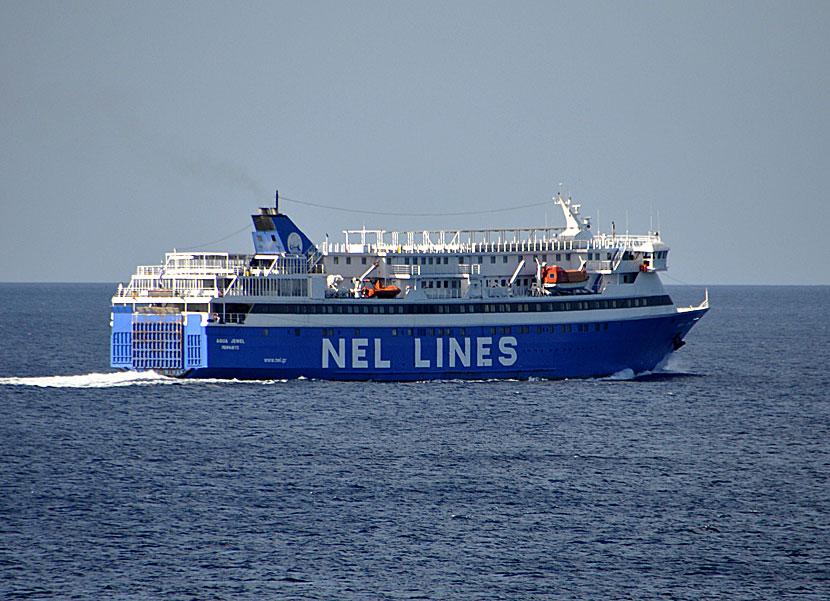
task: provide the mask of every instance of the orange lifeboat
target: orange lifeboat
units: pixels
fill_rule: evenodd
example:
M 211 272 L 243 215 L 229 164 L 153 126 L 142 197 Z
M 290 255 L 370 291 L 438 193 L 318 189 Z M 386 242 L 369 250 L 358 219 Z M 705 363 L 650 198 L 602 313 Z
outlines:
M 571 288 L 569 289 L 583 288 L 586 284 L 588 280 L 587 272 L 585 269 L 579 270 L 566 270 L 556 265 L 544 267 L 541 273 L 542 285 L 547 288 Z
M 373 286 L 364 285 L 361 292 L 363 297 L 370 298 L 382 298 L 384 299 L 397 297 L 401 291 L 397 286 L 391 285 L 381 285 L 380 280 L 376 280 Z

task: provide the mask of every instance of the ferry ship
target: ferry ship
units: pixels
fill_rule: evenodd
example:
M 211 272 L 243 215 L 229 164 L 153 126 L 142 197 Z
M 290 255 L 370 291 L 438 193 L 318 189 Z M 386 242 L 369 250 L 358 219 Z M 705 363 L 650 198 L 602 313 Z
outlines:
M 345 230 L 343 243 L 326 240 L 316 246 L 286 214 L 279 212 L 279 193 L 274 207 L 261 208 L 253 217 L 253 254 L 210 252 L 168 252 L 161 264 L 139 266 L 127 284 L 120 284 L 112 301 L 111 366 L 188 378 L 373 380 L 410 381 L 438 379 L 555 378 L 606 377 L 629 369 L 636 374 L 652 370 L 683 345 L 683 338 L 709 308 L 708 295 L 699 306 L 677 308 L 657 275 L 666 269 L 669 250 L 657 231 L 642 235 L 592 233 L 590 218 L 580 216 L 579 205 L 559 195 L 552 200 L 563 212 L 565 227 L 506 229 L 415 231 Z

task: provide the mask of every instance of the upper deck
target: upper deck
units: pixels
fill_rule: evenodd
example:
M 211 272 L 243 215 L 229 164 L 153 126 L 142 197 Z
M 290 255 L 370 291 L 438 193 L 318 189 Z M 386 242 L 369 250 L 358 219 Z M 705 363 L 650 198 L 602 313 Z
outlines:
M 359 297 L 365 282 L 377 281 L 399 287 L 400 298 L 421 299 L 519 296 L 550 293 L 551 289 L 543 289 L 541 274 L 545 265 L 556 265 L 566 270 L 586 271 L 591 281 L 584 287 L 597 294 L 609 284 L 633 282 L 639 272 L 664 271 L 669 248 L 655 231 L 644 235 L 592 233 L 589 218 L 579 218 L 579 206 L 560 198 L 554 199 L 564 212 L 566 227 L 393 231 L 370 229 L 344 230 L 344 242 L 325 241 L 318 246 L 311 243 L 289 218 L 275 209 L 261 209 L 261 214 L 253 216 L 255 228 L 253 235 L 256 254 L 237 254 L 214 252 L 168 252 L 160 265 L 140 265 L 127 285 L 119 285 L 116 298 L 165 298 L 193 299 L 229 296 L 257 296 L 327 298 Z

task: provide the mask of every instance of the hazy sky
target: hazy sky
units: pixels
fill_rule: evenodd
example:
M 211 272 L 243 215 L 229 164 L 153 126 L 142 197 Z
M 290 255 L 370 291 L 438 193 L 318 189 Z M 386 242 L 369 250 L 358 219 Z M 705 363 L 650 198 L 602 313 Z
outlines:
M 248 252 L 251 228 L 209 245 L 247 226 L 258 206 L 269 203 L 275 187 L 288 198 L 346 208 L 395 213 L 482 211 L 479 215 L 440 218 L 384 217 L 326 210 L 284 202 L 281 206 L 315 242 L 363 226 L 381 229 L 474 228 L 562 224 L 553 205 L 496 214 L 485 211 L 546 201 L 562 187 L 607 231 L 612 220 L 638 234 L 658 225 L 671 250 L 669 276 L 686 283 L 830 284 L 830 2 L 312 2 L 0 2 L 0 281 L 127 281 L 137 264 L 157 263 L 173 247 Z

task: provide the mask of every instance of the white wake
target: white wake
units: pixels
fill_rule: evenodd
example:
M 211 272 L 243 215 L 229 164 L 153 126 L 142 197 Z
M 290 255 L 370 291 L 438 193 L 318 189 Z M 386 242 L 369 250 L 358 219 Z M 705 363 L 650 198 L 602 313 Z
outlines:
M 140 385 L 173 384 L 176 380 L 151 371 L 146 372 L 131 372 L 95 373 L 80 375 L 32 377 L 0 377 L 0 385 L 10 385 L 29 386 L 47 388 L 103 388 Z
M 682 375 L 690 373 L 683 368 L 682 361 L 678 360 L 674 353 L 669 353 L 654 369 L 642 372 L 635 372 L 629 368 L 621 370 L 609 376 L 596 379 L 602 381 L 624 381 L 652 375 L 669 375 L 671 374 Z
M 132 371 L 108 373 L 94 373 L 81 375 L 30 377 L 0 377 L 0 385 L 25 386 L 48 388 L 104 388 L 134 386 L 163 385 L 190 385 L 219 384 L 252 384 L 269 385 L 288 382 L 285 380 L 248 380 L 226 379 L 182 379 L 165 376 L 153 371 L 136 372 Z

